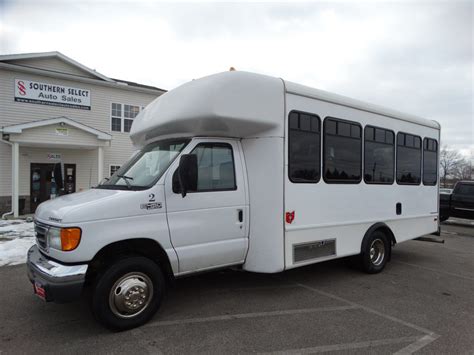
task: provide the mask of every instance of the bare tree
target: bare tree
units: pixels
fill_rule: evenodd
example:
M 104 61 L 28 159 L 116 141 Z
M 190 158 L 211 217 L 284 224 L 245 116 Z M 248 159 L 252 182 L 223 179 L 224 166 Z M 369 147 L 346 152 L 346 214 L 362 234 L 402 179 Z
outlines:
M 458 178 L 463 174 L 463 166 L 466 166 L 466 162 L 460 153 L 456 150 L 451 149 L 446 145 L 441 148 L 440 155 L 440 174 L 442 178 L 442 182 L 444 187 L 445 187 L 447 177 L 452 176 Z
M 472 175 L 472 164 L 469 160 L 465 159 L 462 159 L 453 170 L 454 170 L 453 175 L 456 178 L 460 180 L 470 180 Z

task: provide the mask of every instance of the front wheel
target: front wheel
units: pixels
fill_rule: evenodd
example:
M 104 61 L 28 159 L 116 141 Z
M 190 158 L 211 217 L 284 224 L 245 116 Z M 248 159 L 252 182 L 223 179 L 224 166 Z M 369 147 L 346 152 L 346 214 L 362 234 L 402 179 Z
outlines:
M 364 248 L 360 256 L 362 268 L 365 272 L 372 274 L 377 273 L 382 271 L 386 264 L 390 255 L 391 247 L 389 239 L 382 231 L 374 231 L 370 236 L 365 244 Z
M 143 257 L 129 257 L 118 261 L 107 269 L 99 277 L 95 285 L 93 292 L 91 305 L 92 311 L 97 320 L 109 329 L 116 331 L 120 331 L 137 327 L 144 324 L 153 317 L 160 306 L 164 291 L 164 282 L 163 275 L 158 265 L 150 259 Z

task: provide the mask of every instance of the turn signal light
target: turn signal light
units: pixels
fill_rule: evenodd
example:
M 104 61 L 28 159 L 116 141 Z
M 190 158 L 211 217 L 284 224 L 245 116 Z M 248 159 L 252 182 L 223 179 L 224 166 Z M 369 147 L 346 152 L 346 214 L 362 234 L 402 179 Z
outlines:
M 62 228 L 61 231 L 61 247 L 63 251 L 69 251 L 73 250 L 79 245 L 81 237 L 81 229 L 79 228 Z

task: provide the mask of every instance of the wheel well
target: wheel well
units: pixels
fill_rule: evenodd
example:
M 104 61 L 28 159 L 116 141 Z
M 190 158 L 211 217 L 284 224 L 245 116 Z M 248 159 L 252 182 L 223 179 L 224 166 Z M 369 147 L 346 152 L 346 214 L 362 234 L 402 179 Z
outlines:
M 396 240 L 394 235 L 390 228 L 389 227 L 385 225 L 385 226 L 380 227 L 375 230 L 378 230 L 383 231 L 390 239 L 392 246 L 396 244 Z
M 361 253 L 364 249 L 364 247 L 366 242 L 371 234 L 376 231 L 381 231 L 390 238 L 390 241 L 392 246 L 396 244 L 396 239 L 391 229 L 384 223 L 380 222 L 373 225 L 367 230 L 364 236 L 363 240 L 361 244 Z
M 143 238 L 138 238 L 119 241 L 109 244 L 101 249 L 94 257 L 90 263 L 86 276 L 86 281 L 89 285 L 93 281 L 100 272 L 119 259 L 132 255 L 139 255 L 144 256 L 154 261 L 160 266 L 166 280 L 170 281 L 174 279 L 174 276 L 169 259 L 166 253 L 159 243 L 151 239 Z

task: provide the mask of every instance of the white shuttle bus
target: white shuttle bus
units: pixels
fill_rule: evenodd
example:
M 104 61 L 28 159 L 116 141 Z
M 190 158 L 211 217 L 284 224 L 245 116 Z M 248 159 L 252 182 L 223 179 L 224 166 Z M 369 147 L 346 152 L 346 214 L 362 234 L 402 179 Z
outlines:
M 438 231 L 438 154 L 440 126 L 437 122 L 404 114 L 264 75 L 231 71 L 191 81 L 157 98 L 134 120 L 130 138 L 139 150 L 110 178 L 91 190 L 63 196 L 39 205 L 35 217 L 37 244 L 28 251 L 28 274 L 37 295 L 47 301 L 64 302 L 79 298 L 89 288 L 93 313 L 102 324 L 113 330 L 129 329 L 146 323 L 159 308 L 167 282 L 175 277 L 232 266 L 251 272 L 274 273 L 335 258 L 357 256 L 362 269 L 369 273 L 381 272 L 388 260 L 395 244 Z

